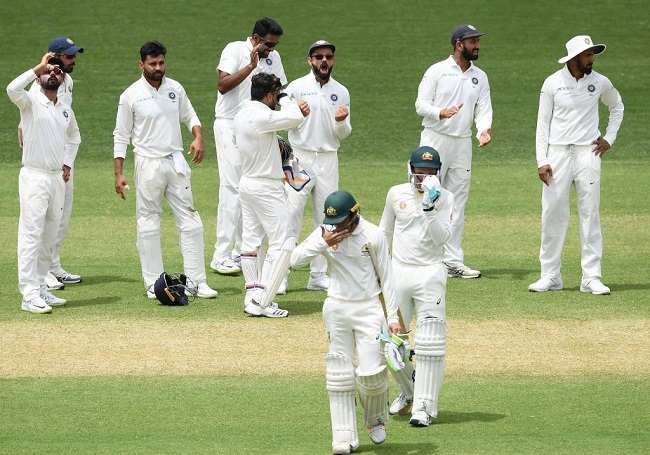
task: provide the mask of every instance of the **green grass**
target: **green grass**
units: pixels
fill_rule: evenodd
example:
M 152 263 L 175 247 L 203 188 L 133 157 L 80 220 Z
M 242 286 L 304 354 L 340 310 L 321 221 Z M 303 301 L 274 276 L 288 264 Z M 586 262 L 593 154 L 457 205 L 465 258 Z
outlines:
M 481 280 L 449 280 L 447 299 L 449 320 L 501 321 L 540 320 L 605 321 L 616 319 L 648 322 L 650 209 L 648 205 L 650 152 L 647 67 L 644 37 L 650 32 L 650 11 L 645 0 L 584 2 L 552 0 L 544 2 L 498 0 L 461 6 L 428 1 L 334 0 L 324 3 L 279 0 L 273 3 L 208 1 L 88 2 L 73 0 L 55 9 L 34 1 L 0 3 L 0 35 L 9 54 L 0 68 L 0 79 L 5 85 L 23 71 L 37 64 L 52 37 L 67 34 L 86 49 L 75 70 L 75 109 L 83 139 L 76 165 L 75 206 L 70 230 L 62 249 L 63 266 L 84 276 L 84 284 L 60 292 L 70 303 L 50 316 L 40 317 L 22 312 L 16 283 L 17 181 L 21 156 L 15 141 L 19 112 L 6 96 L 0 98 L 0 178 L 5 184 L 0 195 L 0 275 L 6 278 L 0 292 L 0 345 L 10 344 L 2 324 L 25 323 L 32 337 L 60 322 L 175 320 L 240 322 L 241 334 L 215 332 L 215 343 L 233 343 L 232 361 L 237 363 L 237 340 L 264 327 L 278 326 L 242 315 L 243 278 L 209 274 L 208 281 L 221 292 L 217 301 L 196 301 L 184 308 L 163 308 L 145 298 L 135 243 L 135 195 L 122 202 L 113 191 L 112 138 L 118 95 L 139 76 L 138 49 L 147 39 L 161 39 L 168 46 L 168 75 L 184 84 L 203 123 L 207 153 L 203 164 L 193 167 L 193 191 L 205 227 L 206 261 L 210 260 L 214 243 L 218 182 L 212 125 L 216 87 L 215 67 L 224 44 L 248 36 L 257 17 L 275 17 L 285 29 L 279 48 L 290 81 L 306 73 L 305 54 L 310 43 L 323 37 L 337 45 L 337 66 L 333 75 L 351 90 L 353 134 L 340 147 L 341 186 L 355 194 L 367 219 L 378 222 L 388 187 L 406 180 L 405 161 L 419 141 L 421 119 L 413 111 L 417 86 L 427 66 L 450 55 L 449 35 L 457 24 L 470 22 L 485 33 L 478 65 L 489 75 L 494 111 L 493 142 L 484 149 L 475 148 L 471 195 L 466 214 L 465 252 L 469 264 L 485 272 Z M 322 375 L 305 375 L 205 376 L 10 377 L 2 361 L 15 354 L 5 349 L 0 356 L 0 453 L 329 453 L 330 437 L 328 404 Z M 637 371 L 633 378 L 608 374 L 574 376 L 447 374 L 437 424 L 427 429 L 412 429 L 402 417 L 392 420 L 387 443 L 375 448 L 362 432 L 360 453 L 560 453 L 648 453 L 649 371 Z M 563 258 L 564 292 L 532 294 L 525 289 L 538 275 L 541 184 L 536 174 L 534 140 L 539 87 L 555 69 L 570 36 L 584 33 L 608 46 L 593 68 L 609 77 L 624 97 L 625 117 L 617 142 L 603 159 L 601 215 L 604 239 L 603 274 L 613 293 L 603 298 L 580 293 L 578 222 L 574 203 Z M 324 293 L 303 291 L 308 272 L 302 269 L 290 275 L 290 294 L 277 299 L 299 320 L 318 322 Z M 163 244 L 166 269 L 174 272 L 182 267 L 173 220 L 168 210 L 164 215 Z M 283 333 L 301 356 L 301 333 Z M 132 153 L 128 153 L 125 173 L 132 179 Z M 303 223 L 303 237 L 308 231 L 309 209 Z M 270 345 L 260 355 L 272 354 Z

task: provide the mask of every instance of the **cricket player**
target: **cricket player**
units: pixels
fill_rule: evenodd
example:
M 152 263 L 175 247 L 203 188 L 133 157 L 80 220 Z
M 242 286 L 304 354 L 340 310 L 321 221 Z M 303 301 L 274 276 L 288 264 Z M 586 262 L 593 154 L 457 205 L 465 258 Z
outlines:
M 479 148 L 487 145 L 491 140 L 492 111 L 489 82 L 486 74 L 472 63 L 479 58 L 480 36 L 485 35 L 470 25 L 460 25 L 451 34 L 451 43 L 455 51 L 448 58 L 433 65 L 428 69 L 421 80 L 415 105 L 417 114 L 424 117 L 420 145 L 427 145 L 439 151 L 442 163 L 439 176 L 442 187 L 454 194 L 454 210 L 452 224 L 452 233 L 445 247 L 444 259 L 449 277 L 472 278 L 480 278 L 481 272 L 465 265 L 462 244 L 465 206 L 469 196 L 472 164 L 472 120 L 476 123 Z
M 233 125 L 233 119 L 246 101 L 250 99 L 252 76 L 261 72 L 276 75 L 285 86 L 287 80 L 279 53 L 275 49 L 283 32 L 281 26 L 272 18 L 263 18 L 256 22 L 251 36 L 244 41 L 231 42 L 223 50 L 217 67 L 218 77 L 218 90 L 215 111 L 214 133 L 219 174 L 219 199 L 217 212 L 215 249 L 210 267 L 218 273 L 227 275 L 241 272 L 240 254 L 242 238 L 242 213 L 239 192 L 239 183 L 242 175 L 241 160 L 237 147 Z
M 69 179 L 65 184 L 65 190 L 64 207 L 60 226 L 57 233 L 51 266 L 46 276 L 48 290 L 64 289 L 65 284 L 73 284 L 82 282 L 82 277 L 68 272 L 62 268 L 59 252 L 62 242 L 67 234 L 73 205 L 74 183 L 74 167 L 72 162 Z M 57 92 L 57 102 L 65 103 L 72 106 L 74 81 L 71 76 L 76 64 L 77 53 L 83 53 L 85 49 L 77 45 L 68 37 L 56 37 L 49 43 L 48 52 L 53 52 L 55 57 L 60 59 L 62 63 L 61 69 L 64 74 L 63 81 Z M 42 87 L 37 83 L 33 83 L 30 88 L 31 93 L 39 93 Z M 23 147 L 22 129 L 19 124 L 18 134 L 20 147 Z
M 601 54 L 607 47 L 603 44 L 595 45 L 588 35 L 580 35 L 574 37 L 566 43 L 567 54 L 557 62 L 566 65 L 546 79 L 541 90 L 536 135 L 536 155 L 539 177 L 542 181 L 542 231 L 540 252 L 541 278 L 529 286 L 530 292 L 540 292 L 563 289 L 563 282 L 561 276 L 561 254 L 569 222 L 569 200 L 571 185 L 575 186 L 580 226 L 582 279 L 580 291 L 600 295 L 610 294 L 610 289 L 601 282 L 602 238 L 599 213 L 600 199 L 600 181 L 602 157 L 614 143 L 623 118 L 624 106 L 620 95 L 608 78 L 592 70 L 595 55 Z M 599 130 L 599 101 L 609 109 L 609 120 L 604 136 Z
M 156 299 L 153 285 L 164 270 L 160 236 L 160 226 L 162 211 L 162 199 L 166 198 L 173 213 L 180 238 L 179 243 L 184 262 L 184 274 L 197 284 L 197 298 L 215 298 L 219 293 L 207 286 L 204 257 L 203 225 L 199 214 L 194 207 L 190 178 L 191 171 L 183 155 L 183 143 L 180 124 L 184 122 L 194 137 L 188 152 L 193 154 L 192 163 L 202 162 L 205 152 L 201 124 L 182 85 L 176 81 L 166 77 L 166 47 L 158 41 L 149 41 L 140 48 L 142 76 L 122 93 L 119 100 L 114 138 L 115 191 L 122 199 L 126 199 L 125 190 L 129 189 L 128 182 L 123 173 L 123 164 L 129 143 L 133 143 L 134 163 L 134 181 L 136 185 L 137 247 L 139 252 L 143 278 L 148 298 Z
M 308 74 L 289 83 L 285 91 L 296 100 L 306 100 L 305 108 L 308 115 L 300 126 L 289 131 L 288 137 L 294 154 L 312 179 L 300 192 L 287 190 L 289 207 L 293 231 L 299 237 L 304 209 L 311 194 L 312 200 L 314 229 L 322 224 L 324 203 L 327 196 L 338 189 L 339 176 L 338 163 L 338 151 L 341 140 L 346 138 L 352 131 L 350 119 L 350 96 L 347 88 L 337 81 L 332 76 L 336 60 L 334 45 L 324 39 L 313 43 L 309 48 L 307 56 L 307 64 L 311 67 Z M 323 256 L 317 256 L 311 264 L 310 276 L 307 285 L 307 290 L 328 290 L 329 278 L 326 274 L 327 264 Z
M 326 257 L 331 278 L 328 294 L 323 306 L 323 316 L 329 340 L 329 351 L 326 357 L 326 380 L 329 397 L 333 440 L 333 454 L 347 454 L 359 447 L 355 406 L 355 383 L 358 388 L 364 419 L 371 441 L 376 444 L 382 444 L 386 439 L 388 376 L 383 360 L 380 336 L 383 327 L 387 324 L 389 335 L 400 333 L 393 276 L 386 237 L 379 228 L 362 218 L 359 211 L 359 205 L 349 191 L 339 190 L 329 195 L 325 201 L 323 225 L 319 226 L 291 254 L 291 267 L 303 267 L 319 255 Z M 385 315 L 379 296 L 382 292 L 385 302 Z M 359 365 L 355 368 L 355 353 Z
M 243 227 L 241 261 L 245 282 L 246 295 L 244 302 L 244 311 L 253 316 L 264 316 L 274 318 L 286 317 L 289 313 L 272 301 L 280 284 L 288 269 L 291 252 L 295 247 L 296 238 L 291 229 L 288 214 L 281 155 L 276 131 L 294 128 L 303 122 L 303 113 L 297 103 L 283 92 L 281 79 L 269 73 L 259 73 L 251 78 L 251 97 L 233 119 L 233 124 L 238 149 L 241 156 L 242 174 L 239 187 L 241 200 Z M 267 253 L 263 255 L 263 246 L 268 241 Z M 274 110 L 277 104 L 283 108 L 279 111 Z
M 57 93 L 64 80 L 63 62 L 55 57 L 55 52 L 48 52 L 42 58 L 39 64 L 20 75 L 7 86 L 7 93 L 10 99 L 20 109 L 20 122 L 23 135 L 22 166 L 19 176 L 20 213 L 17 244 L 18 258 L 18 286 L 23 297 L 21 308 L 27 312 L 38 313 L 52 313 L 52 306 L 64 305 L 67 301 L 51 294 L 47 289 L 45 277 L 51 265 L 52 257 L 64 207 L 65 182 L 69 180 L 71 170 L 81 140 L 75 116 L 69 104 L 58 101 Z M 26 86 L 36 80 L 40 88 L 38 92 L 25 90 Z
M 392 248 L 392 263 L 395 279 L 396 300 L 407 329 L 414 314 L 416 318 L 414 337 L 418 371 L 413 382 L 414 371 L 411 359 L 406 359 L 404 367 L 397 371 L 391 370 L 400 390 L 400 394 L 390 406 L 390 414 L 405 414 L 412 408 L 410 424 L 417 427 L 429 426 L 431 419 L 437 417 L 439 393 L 442 383 L 446 350 L 446 305 L 445 301 L 447 274 L 443 259 L 443 248 L 451 233 L 453 194 L 441 187 L 437 175 L 442 165 L 438 151 L 428 146 L 421 146 L 412 152 L 408 166 L 408 182 L 393 187 L 389 190 L 379 227 L 384 231 Z

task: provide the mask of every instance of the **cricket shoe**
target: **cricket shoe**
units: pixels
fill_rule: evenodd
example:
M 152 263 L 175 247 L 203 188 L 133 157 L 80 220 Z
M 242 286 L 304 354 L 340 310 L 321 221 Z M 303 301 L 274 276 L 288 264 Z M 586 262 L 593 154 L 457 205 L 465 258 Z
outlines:
M 71 274 L 66 271 L 62 269 L 61 269 L 60 273 L 53 274 L 59 282 L 66 284 L 76 284 L 82 282 L 82 277 L 79 275 Z
M 431 418 L 429 414 L 424 411 L 420 410 L 413 413 L 409 422 L 412 426 L 419 427 L 426 427 L 430 425 Z
M 563 290 L 563 283 L 560 277 L 553 278 L 547 277 L 543 277 L 535 282 L 529 285 L 528 290 L 531 292 L 543 292 L 555 290 Z
M 22 310 L 33 313 L 41 314 L 48 313 L 52 313 L 52 308 L 53 307 L 49 306 L 40 296 L 30 300 L 23 300 L 21 306 Z
M 318 274 L 310 274 L 310 278 L 309 278 L 307 286 L 307 290 L 316 291 L 328 291 L 330 282 L 330 277 L 324 273 L 320 273 Z
M 212 299 L 218 297 L 219 294 L 218 291 L 211 288 L 205 283 L 199 283 L 197 287 L 196 297 L 207 299 Z M 184 293 L 188 296 L 191 296 L 193 294 L 186 289 Z
M 214 260 L 210 263 L 210 267 L 215 271 L 220 274 L 227 275 L 232 275 L 237 274 L 241 272 L 241 265 L 236 262 L 231 258 L 227 258 L 226 260 L 219 262 Z
M 65 305 L 67 301 L 65 299 L 59 298 L 47 291 L 46 291 L 40 295 L 41 298 L 47 305 L 52 306 L 61 306 Z
M 382 444 L 386 439 L 386 427 L 382 424 L 373 427 L 368 430 L 369 437 L 374 444 Z
M 152 283 L 147 289 L 147 297 L 150 299 L 157 299 L 154 289 L 154 285 Z
M 477 270 L 472 269 L 466 265 L 462 265 L 458 267 L 453 267 L 446 264 L 447 272 L 447 276 L 451 278 L 462 278 L 466 279 L 481 278 L 481 272 Z
M 601 280 L 597 278 L 591 279 L 582 279 L 580 289 L 581 292 L 590 293 L 597 295 L 608 295 L 611 293 L 610 288 L 604 285 Z
M 286 278 L 284 278 L 281 283 L 277 290 L 276 295 L 286 295 L 288 286 L 288 279 Z
M 409 412 L 412 406 L 413 402 L 413 398 L 407 398 L 404 394 L 400 394 L 392 403 L 389 409 L 389 413 L 392 415 L 401 415 L 405 414 Z
M 333 452 L 331 452 L 335 455 L 344 455 L 349 454 L 356 449 L 354 448 L 351 443 L 347 442 L 339 442 L 332 445 Z
M 271 302 L 266 308 L 262 308 L 256 300 L 252 300 L 251 302 L 246 304 L 245 307 L 244 312 L 250 315 L 255 317 L 262 316 L 272 318 L 283 318 L 288 316 L 288 311 L 283 309 L 279 308 L 277 303 Z
M 64 283 L 59 281 L 52 273 L 49 272 L 46 274 L 45 281 L 48 291 L 56 290 L 60 290 L 64 289 L 65 285 Z

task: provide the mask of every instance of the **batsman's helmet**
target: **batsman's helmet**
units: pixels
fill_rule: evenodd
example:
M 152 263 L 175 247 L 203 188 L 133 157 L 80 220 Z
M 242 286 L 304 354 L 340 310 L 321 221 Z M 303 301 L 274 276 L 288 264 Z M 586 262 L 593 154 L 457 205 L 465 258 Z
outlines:
M 188 305 L 188 297 L 185 292 L 186 288 L 191 293 L 193 293 L 189 285 L 188 287 L 188 278 L 183 274 L 169 274 L 163 271 L 154 284 L 154 293 L 162 305 Z
M 350 215 L 358 214 L 359 209 L 359 205 L 351 194 L 343 189 L 332 193 L 327 197 L 324 204 L 325 208 L 324 213 L 325 213 L 324 222 L 326 224 L 334 225 L 342 222 Z
M 441 169 L 441 162 L 439 154 L 435 149 L 429 146 L 421 146 L 412 151 L 410 162 L 409 162 L 411 169 L 415 167 L 424 168 L 430 168 Z

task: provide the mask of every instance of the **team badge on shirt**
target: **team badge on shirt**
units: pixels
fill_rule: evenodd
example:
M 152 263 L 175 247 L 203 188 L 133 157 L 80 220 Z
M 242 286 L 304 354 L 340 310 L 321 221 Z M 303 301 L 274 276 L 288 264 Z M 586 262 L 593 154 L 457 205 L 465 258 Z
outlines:
M 366 242 L 361 248 L 361 255 L 365 257 L 370 257 L 370 251 L 369 246 Z
M 338 96 L 336 94 L 332 94 L 331 97 L 330 97 L 333 102 L 336 102 L 338 100 Z
M 176 96 L 177 95 L 173 92 L 169 92 L 169 94 L 168 95 L 171 100 L 175 100 Z
M 475 77 L 472 78 L 472 83 L 476 85 L 477 85 L 479 81 L 477 81 L 479 80 Z
M 593 85 L 589 85 L 588 87 L 588 91 L 590 92 L 594 92 L 595 90 L 595 86 Z
M 268 66 L 272 66 L 273 62 L 272 59 L 267 57 L 266 60 L 266 62 Z
M 63 115 L 66 119 L 70 116 L 69 115 L 67 111 L 63 111 Z

